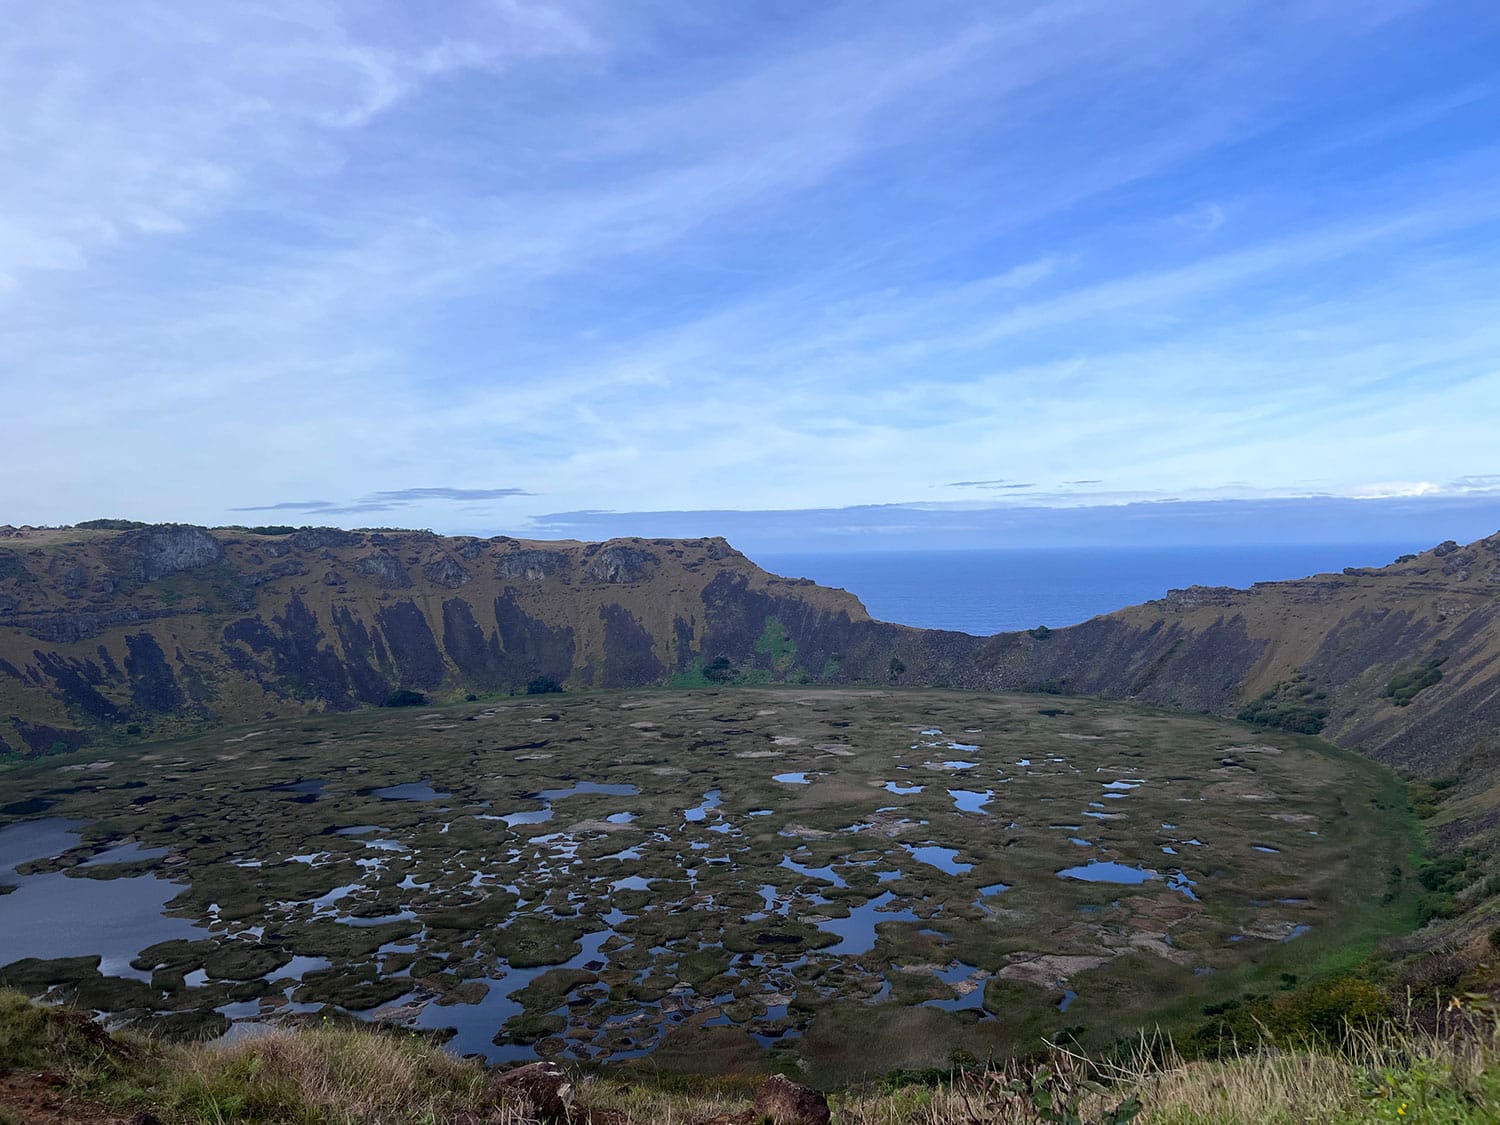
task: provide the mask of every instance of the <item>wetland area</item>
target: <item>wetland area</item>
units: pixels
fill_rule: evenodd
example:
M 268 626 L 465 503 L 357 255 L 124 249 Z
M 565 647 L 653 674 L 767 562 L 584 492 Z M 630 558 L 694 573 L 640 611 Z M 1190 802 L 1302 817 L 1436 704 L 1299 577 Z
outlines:
M 1319 740 L 1198 716 L 1086 699 L 928 691 L 770 687 L 509 697 L 445 706 L 315 716 L 6 766 L 0 781 L 0 983 L 169 1033 L 241 1036 L 283 1020 L 355 1017 L 411 1029 L 496 1061 L 549 1057 L 720 1071 L 779 1065 L 841 1080 L 970 1057 L 1002 1056 L 1045 1035 L 1098 1045 L 1361 949 L 1397 923 L 1379 901 L 1415 846 L 1402 786 L 1387 770 Z

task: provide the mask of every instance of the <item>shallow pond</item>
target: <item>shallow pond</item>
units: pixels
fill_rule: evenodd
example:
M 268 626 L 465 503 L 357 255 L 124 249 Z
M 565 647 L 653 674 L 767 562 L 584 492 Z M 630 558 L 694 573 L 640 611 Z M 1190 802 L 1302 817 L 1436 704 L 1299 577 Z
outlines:
M 938 845 L 928 845 L 920 846 L 904 844 L 905 850 L 920 862 L 930 865 L 946 873 L 955 875 L 969 873 L 973 868 L 973 864 L 957 861 L 958 849 L 945 847 Z
M 977 791 L 948 789 L 948 793 L 958 811 L 972 812 L 987 815 L 986 811 L 983 806 L 989 802 L 994 796 L 994 790 Z
M 451 797 L 452 793 L 438 791 L 425 779 L 420 782 L 398 784 L 375 789 L 370 791 L 373 795 L 382 799 L 419 802 L 426 802 Z
M 455 1028 L 456 1033 L 446 1046 L 460 1055 L 481 1055 L 491 1063 L 534 1059 L 537 1053 L 530 1044 L 495 1044 L 495 1034 L 508 1020 L 524 1011 L 524 1005 L 511 997 L 544 974 L 559 969 L 580 969 L 590 962 L 609 960 L 599 950 L 615 933 L 607 929 L 585 935 L 581 940 L 582 951 L 562 964 L 507 970 L 502 977 L 484 979 L 490 990 L 483 999 L 474 1004 L 427 1005 L 413 1024 L 419 1028 Z
M 1133 867 L 1113 861 L 1103 860 L 1095 860 L 1086 864 L 1062 869 L 1056 873 L 1059 878 L 1072 879 L 1091 882 L 1100 882 L 1120 884 L 1141 884 L 1158 877 L 1155 871 L 1138 867 Z
M 599 783 L 588 781 L 582 781 L 567 787 L 541 790 L 536 796 L 545 801 L 559 801 L 573 796 L 591 794 L 613 796 L 639 796 L 639 788 L 633 784 L 613 783 Z
M 888 891 L 860 906 L 852 908 L 849 917 L 825 919 L 816 923 L 818 929 L 839 936 L 841 940 L 821 952 L 833 955 L 861 955 L 869 952 L 874 948 L 877 939 L 876 926 L 886 922 L 915 922 L 918 916 L 909 908 L 890 910 L 885 909 L 897 896 Z
M 685 810 L 684 819 L 688 822 L 700 822 L 705 820 L 708 812 L 719 807 L 721 803 L 721 790 L 715 789 L 705 793 L 702 801 L 698 806 Z
M 13 870 L 24 862 L 58 855 L 79 845 L 81 822 L 53 819 L 17 823 L 0 830 L 0 876 L 17 889 L 0 899 L 0 966 L 27 957 L 46 959 L 100 954 L 102 974 L 147 979 L 151 975 L 131 968 L 130 963 L 142 949 L 157 942 L 175 939 L 193 940 L 207 936 L 205 930 L 183 919 L 164 916 L 163 909 L 184 888 L 151 875 L 104 880 L 69 876 L 63 871 L 22 877 Z

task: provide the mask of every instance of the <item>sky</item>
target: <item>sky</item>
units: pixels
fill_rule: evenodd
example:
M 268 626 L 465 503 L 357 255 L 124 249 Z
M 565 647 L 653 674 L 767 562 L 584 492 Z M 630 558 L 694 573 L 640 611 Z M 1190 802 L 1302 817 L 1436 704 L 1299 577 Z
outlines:
M 1500 7 L 1484 1 L 1357 0 L 753 3 L 251 0 L 0 0 L 0 386 L 8 419 L 0 449 L 0 523 L 61 523 L 105 516 L 204 523 L 427 527 L 447 533 L 557 537 L 726 534 L 738 544 L 775 547 L 1476 538 L 1500 526 Z

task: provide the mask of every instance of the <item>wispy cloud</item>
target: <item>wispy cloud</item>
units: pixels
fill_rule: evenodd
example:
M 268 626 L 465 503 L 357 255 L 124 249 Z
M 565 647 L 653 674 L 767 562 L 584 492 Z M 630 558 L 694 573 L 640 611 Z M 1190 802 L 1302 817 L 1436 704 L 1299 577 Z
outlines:
M 1500 94 L 1480 61 L 1486 27 L 1456 32 L 1437 6 L 1413 0 L 1342 0 L 1269 8 L 1242 0 L 1172 10 L 1146 0 L 1081 0 L 988 7 L 850 3 L 701 13 L 659 6 L 471 1 L 416 18 L 398 0 L 233 0 L 181 10 L 149 0 L 60 1 L 26 8 L 0 43 L 0 161 L 0 361 L 16 426 L 0 468 L 10 518 L 49 521 L 117 512 L 216 522 L 233 510 L 337 516 L 389 510 L 433 527 L 515 531 L 550 510 L 845 510 L 921 495 L 1038 505 L 1191 497 L 1228 480 L 1256 495 L 1389 495 L 1497 472 L 1489 423 L 1500 408 L 1500 203 L 1487 187 L 1500 172 Z M 535 489 L 468 487 L 501 478 Z
M 283 501 L 271 504 L 231 507 L 229 511 L 238 512 L 297 511 L 310 512 L 335 509 L 336 505 L 327 501 Z
M 239 506 L 228 509 L 234 512 L 298 511 L 328 514 L 345 514 L 387 511 L 414 505 L 468 503 L 531 496 L 536 494 L 520 488 L 494 488 L 423 487 L 373 492 L 354 501 L 340 503 L 320 500 L 312 501 L 282 501 L 270 504 Z

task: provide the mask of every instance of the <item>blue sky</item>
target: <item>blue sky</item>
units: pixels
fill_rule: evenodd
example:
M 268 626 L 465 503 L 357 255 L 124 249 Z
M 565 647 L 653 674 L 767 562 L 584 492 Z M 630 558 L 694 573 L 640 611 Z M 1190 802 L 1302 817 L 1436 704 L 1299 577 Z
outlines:
M 1110 541 L 1132 512 L 1171 511 L 1214 539 L 1212 512 L 1235 513 L 1244 537 L 1470 537 L 1500 528 L 1500 10 L 1483 2 L 1065 0 L 1055 3 L 583 3 L 215 0 L 212 4 L 0 1 L 0 374 L 11 419 L 0 460 L 1 521 L 58 522 L 108 515 L 207 522 L 337 523 L 528 535 L 711 534 L 780 527 L 772 539 L 874 546 L 1047 540 L 1039 526 L 1093 527 Z

